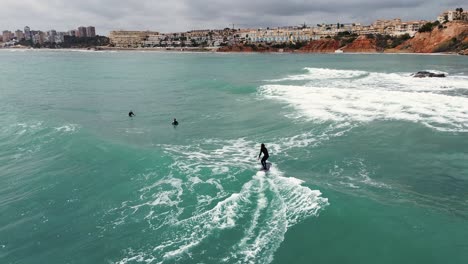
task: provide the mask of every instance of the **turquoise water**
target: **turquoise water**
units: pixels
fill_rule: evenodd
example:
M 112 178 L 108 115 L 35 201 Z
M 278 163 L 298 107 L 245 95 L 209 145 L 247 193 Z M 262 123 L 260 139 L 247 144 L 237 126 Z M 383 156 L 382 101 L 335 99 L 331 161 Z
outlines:
M 0 263 L 468 263 L 468 59 L 460 56 L 376 55 L 214 54 L 137 52 L 20 51 L 0 50 L 0 101 L 3 116 L 0 120 Z M 260 165 L 256 158 L 262 141 L 268 147 L 273 165 L 269 173 L 259 172 Z M 410 74 L 421 69 L 447 72 L 449 77 L 442 79 L 413 79 Z M 181 124 L 174 128 L 170 123 L 175 116 Z M 137 115 L 133 118 L 127 118 L 131 109 Z

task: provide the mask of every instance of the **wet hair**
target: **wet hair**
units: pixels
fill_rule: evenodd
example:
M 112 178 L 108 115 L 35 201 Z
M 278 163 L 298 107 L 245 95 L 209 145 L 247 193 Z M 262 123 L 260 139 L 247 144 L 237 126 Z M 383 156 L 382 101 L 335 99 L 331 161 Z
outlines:
M 263 144 L 262 142 L 261 147 L 264 148 L 265 146 L 264 142 Z

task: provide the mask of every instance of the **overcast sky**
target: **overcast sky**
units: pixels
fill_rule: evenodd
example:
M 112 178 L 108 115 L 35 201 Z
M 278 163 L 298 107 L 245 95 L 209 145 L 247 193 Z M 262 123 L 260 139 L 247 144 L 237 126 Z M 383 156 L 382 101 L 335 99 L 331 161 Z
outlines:
M 27 25 L 36 30 L 46 30 L 55 29 L 63 32 L 76 27 L 94 25 L 98 34 L 107 35 L 110 30 L 122 29 L 127 30 L 151 30 L 163 32 L 180 31 L 187 31 L 193 29 L 232 27 L 233 23 L 236 28 L 277 26 L 288 25 L 327 23 L 340 23 L 357 22 L 368 24 L 379 18 L 387 19 L 399 17 L 405 20 L 414 20 L 419 19 L 434 20 L 443 10 L 463 7 L 468 10 L 468 6 L 461 5 L 467 0 L 309 0 L 142 0 L 135 1 L 121 0 L 0 0 L 0 30 L 11 30 L 22 29 Z

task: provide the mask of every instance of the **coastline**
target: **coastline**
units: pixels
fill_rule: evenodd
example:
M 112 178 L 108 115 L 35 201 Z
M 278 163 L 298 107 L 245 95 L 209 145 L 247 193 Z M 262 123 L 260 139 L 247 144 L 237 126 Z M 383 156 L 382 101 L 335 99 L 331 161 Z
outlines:
M 412 52 L 396 50 L 386 50 L 382 52 L 375 51 L 375 52 L 346 51 L 341 53 L 331 52 L 304 51 L 298 50 L 293 50 L 277 51 L 273 50 L 263 51 L 220 51 L 218 47 L 195 48 L 187 47 L 182 48 L 178 47 L 168 48 L 164 47 L 142 48 L 130 48 L 112 47 L 100 46 L 102 47 L 82 48 L 58 48 L 54 49 L 48 48 L 14 47 L 0 47 L 0 50 L 13 52 L 18 51 L 26 52 L 24 51 L 52 51 L 63 52 L 67 51 L 86 52 L 150 52 L 173 53 L 208 53 L 231 54 L 322 54 L 351 55 L 355 54 L 370 55 L 384 54 L 395 55 L 419 55 L 442 56 L 465 56 L 456 52 L 425 53 Z

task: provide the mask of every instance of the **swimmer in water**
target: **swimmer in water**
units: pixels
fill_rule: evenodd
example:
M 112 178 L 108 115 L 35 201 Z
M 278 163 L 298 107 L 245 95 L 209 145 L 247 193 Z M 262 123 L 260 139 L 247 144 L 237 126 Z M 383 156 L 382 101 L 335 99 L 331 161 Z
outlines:
M 172 124 L 172 125 L 177 126 L 179 124 L 177 120 L 175 119 L 177 118 L 174 118 Z
M 132 110 L 128 113 L 129 118 L 130 117 L 136 116 L 135 115 Z

